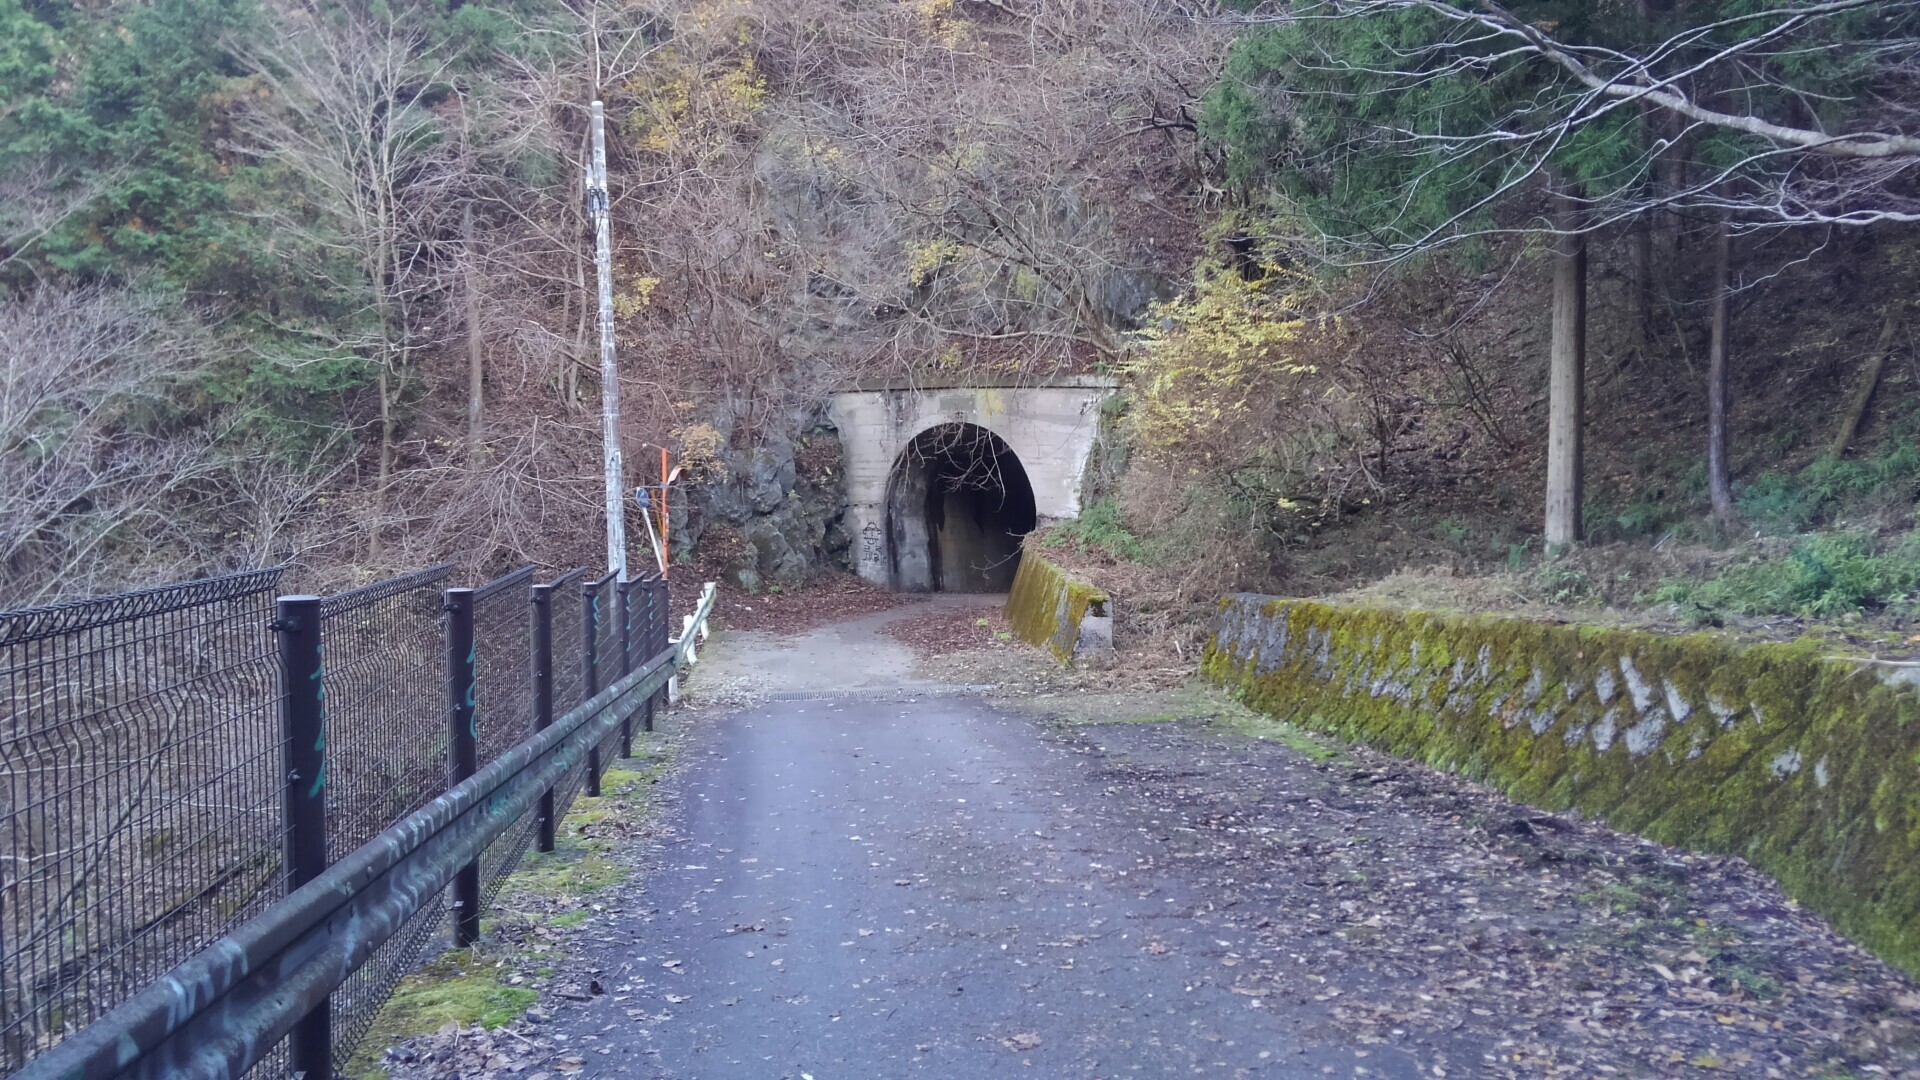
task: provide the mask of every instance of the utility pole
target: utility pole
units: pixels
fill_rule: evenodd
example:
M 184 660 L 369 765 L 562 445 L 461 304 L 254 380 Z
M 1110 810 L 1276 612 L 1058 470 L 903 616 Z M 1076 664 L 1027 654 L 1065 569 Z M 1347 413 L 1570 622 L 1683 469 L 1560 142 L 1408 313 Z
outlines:
M 620 581 L 628 580 L 624 518 L 624 474 L 620 438 L 619 378 L 616 360 L 612 282 L 610 212 L 607 176 L 603 102 L 595 99 L 590 106 L 591 160 L 586 181 L 588 209 L 593 218 L 595 233 L 595 265 L 597 270 L 603 425 L 603 455 L 607 524 L 608 567 Z

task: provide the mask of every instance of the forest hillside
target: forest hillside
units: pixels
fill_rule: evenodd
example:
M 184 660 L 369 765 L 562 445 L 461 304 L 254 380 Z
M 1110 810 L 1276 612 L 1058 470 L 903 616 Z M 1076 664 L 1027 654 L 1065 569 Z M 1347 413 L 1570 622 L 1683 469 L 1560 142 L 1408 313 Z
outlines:
M 837 442 L 822 403 L 852 380 L 1118 375 L 1081 516 L 1029 540 L 1110 583 L 1130 628 L 1181 633 L 1222 590 L 1341 593 L 1387 601 L 1797 633 L 1812 619 L 1879 650 L 1904 645 L 1919 615 L 1920 293 L 1920 4 L 1906 2 L 1298 0 L 1252 4 L 1143 0 L 674 0 L 327 5 L 274 0 L 0 1 L 0 605 L 17 607 L 201 573 L 287 560 L 316 588 L 448 558 L 473 571 L 597 561 L 600 548 L 600 393 L 591 240 L 581 193 L 588 101 L 607 102 L 624 448 L 637 470 L 666 448 L 684 470 L 671 528 L 676 555 L 716 573 L 747 564 L 783 588 L 846 564 Z

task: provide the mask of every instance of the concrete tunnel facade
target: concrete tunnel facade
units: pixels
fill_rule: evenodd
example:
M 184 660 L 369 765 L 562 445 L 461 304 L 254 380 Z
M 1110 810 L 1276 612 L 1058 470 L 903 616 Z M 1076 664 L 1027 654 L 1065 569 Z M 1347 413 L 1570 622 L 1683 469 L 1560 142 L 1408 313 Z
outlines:
M 1098 376 L 1074 376 L 1014 385 L 862 385 L 833 395 L 829 411 L 843 444 L 855 571 L 868 582 L 901 591 L 1006 592 L 1017 568 L 1019 538 L 1035 527 L 1078 516 L 1086 468 L 1098 438 L 1101 402 L 1115 390 L 1114 380 Z

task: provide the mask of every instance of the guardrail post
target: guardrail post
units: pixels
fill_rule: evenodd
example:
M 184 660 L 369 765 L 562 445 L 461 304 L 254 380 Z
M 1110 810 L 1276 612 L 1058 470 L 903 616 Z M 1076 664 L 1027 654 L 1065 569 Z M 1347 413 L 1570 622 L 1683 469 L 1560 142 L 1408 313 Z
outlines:
M 667 583 L 664 576 L 656 576 L 647 583 L 648 641 L 647 656 L 656 656 L 668 646 L 668 631 L 667 622 L 669 607 L 667 600 Z M 664 685 L 647 698 L 643 711 L 643 730 L 650 732 L 654 731 L 656 709 L 665 692 Z
M 321 631 L 321 598 L 308 595 L 279 597 L 276 624 L 283 679 L 280 714 L 282 743 L 285 886 L 289 895 L 327 868 L 325 707 Z M 331 1000 L 323 1000 L 298 1022 L 290 1034 L 290 1070 L 311 1080 L 328 1080 L 332 1077 Z
M 449 739 L 448 785 L 450 789 L 474 775 L 479 767 L 477 728 L 477 681 L 473 589 L 447 589 L 445 596 L 445 635 L 447 670 Z M 471 947 L 480 937 L 480 869 L 477 859 L 459 869 L 452 884 L 452 902 L 455 912 L 455 939 L 457 947 Z
M 530 588 L 533 608 L 532 679 L 534 702 L 533 730 L 538 731 L 550 726 L 553 720 L 553 678 L 551 585 L 536 584 Z M 538 806 L 538 830 L 537 851 L 552 852 L 555 847 L 556 825 L 553 789 L 549 788 L 541 795 Z
M 619 670 L 622 678 L 631 673 L 633 666 L 633 645 L 631 629 L 632 599 L 631 594 L 633 581 L 621 580 L 616 585 L 619 626 L 619 637 L 621 657 Z M 620 758 L 632 758 L 632 727 L 630 717 L 623 717 L 620 729 Z
M 583 672 L 582 701 L 590 700 L 599 690 L 597 645 L 598 623 L 598 590 L 596 582 L 586 581 L 581 584 L 582 635 L 583 649 Z M 588 797 L 601 796 L 601 764 L 599 744 L 595 743 L 588 751 L 585 791 Z

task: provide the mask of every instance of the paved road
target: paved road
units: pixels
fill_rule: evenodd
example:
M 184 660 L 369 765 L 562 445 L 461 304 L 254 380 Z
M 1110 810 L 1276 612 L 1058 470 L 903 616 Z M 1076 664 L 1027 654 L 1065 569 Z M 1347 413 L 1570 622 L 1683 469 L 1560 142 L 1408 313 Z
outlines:
M 1422 1075 L 1392 1050 L 1322 1044 L 1309 1035 L 1322 1013 L 1311 1005 L 1280 1012 L 1234 986 L 1255 948 L 1224 920 L 1211 919 L 1209 898 L 1178 873 L 1148 868 L 1167 862 L 1140 830 L 1101 812 L 1102 792 L 1068 745 L 1046 739 L 1031 719 L 1009 717 L 970 696 L 774 703 L 726 717 L 700 736 L 683 779 L 681 837 L 647 881 L 631 944 L 602 959 L 610 992 L 563 1019 L 595 1073 L 707 1078 L 812 1078 L 1193 1075 Z
M 1514 804 L 1465 782 L 1377 753 L 1240 737 L 1197 718 L 1226 714 L 1181 692 L 1077 693 L 996 703 L 922 683 L 889 690 L 888 683 L 924 679 L 884 626 L 917 606 L 786 637 L 739 634 L 716 640 L 695 681 L 707 707 L 668 714 L 678 748 L 659 850 L 579 929 L 539 1015 L 492 1038 L 484 1069 L 413 1051 L 407 1077 L 476 1076 L 506 1060 L 526 1074 L 714 1080 L 1184 1076 L 1273 1078 L 1804 1077 L 1884 1076 L 1920 1080 L 1920 987 L 1840 938 L 1738 860 L 1690 854 Z M 1190 718 L 1170 723 L 1112 722 L 1158 715 Z M 433 1044 L 458 1056 L 461 1036 Z

